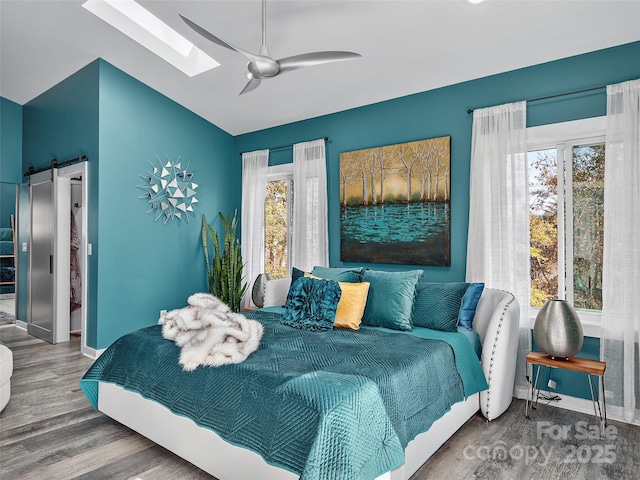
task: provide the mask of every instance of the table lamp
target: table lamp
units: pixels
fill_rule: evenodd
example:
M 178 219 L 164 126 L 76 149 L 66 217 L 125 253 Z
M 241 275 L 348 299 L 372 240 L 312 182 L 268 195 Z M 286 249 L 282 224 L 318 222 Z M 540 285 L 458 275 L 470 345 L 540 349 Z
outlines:
M 534 339 L 540 350 L 552 358 L 563 358 L 567 359 L 573 356 L 581 350 L 584 338 L 581 322 L 575 310 L 566 300 L 551 299 L 546 302 L 537 315 L 534 327 Z

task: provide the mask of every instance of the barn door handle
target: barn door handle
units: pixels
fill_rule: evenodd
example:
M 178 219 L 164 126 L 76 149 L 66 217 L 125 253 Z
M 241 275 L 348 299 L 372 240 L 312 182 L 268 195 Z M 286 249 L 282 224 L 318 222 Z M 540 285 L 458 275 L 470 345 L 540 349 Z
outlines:
M 53 255 L 50 255 L 50 274 L 52 274 L 54 273 L 53 260 Z

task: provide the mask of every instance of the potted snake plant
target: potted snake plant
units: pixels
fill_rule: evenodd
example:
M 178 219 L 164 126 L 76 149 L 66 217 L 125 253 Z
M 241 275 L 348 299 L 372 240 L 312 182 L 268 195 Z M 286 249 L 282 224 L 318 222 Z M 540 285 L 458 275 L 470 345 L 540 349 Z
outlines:
M 217 232 L 207 222 L 204 213 L 202 217 L 202 243 L 207 269 L 208 284 L 210 293 L 225 303 L 235 312 L 240 312 L 240 301 L 246 290 L 247 284 L 243 282 L 243 267 L 240 244 L 236 237 L 237 225 L 236 212 L 231 220 L 230 213 L 226 217 L 219 211 L 219 216 L 224 227 L 224 236 L 221 246 Z M 210 263 L 209 256 L 209 236 L 211 237 L 214 250 L 214 255 Z

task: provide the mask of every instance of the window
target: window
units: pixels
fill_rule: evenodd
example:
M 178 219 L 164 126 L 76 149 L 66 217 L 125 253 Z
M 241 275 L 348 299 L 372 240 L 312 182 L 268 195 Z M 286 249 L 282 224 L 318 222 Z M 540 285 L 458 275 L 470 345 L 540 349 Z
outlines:
M 531 301 L 533 307 L 541 307 L 548 298 L 568 299 L 576 309 L 600 311 L 602 307 L 602 273 L 604 200 L 605 130 L 603 119 L 598 118 L 532 128 L 528 129 L 529 149 L 528 157 L 529 177 L 531 256 Z
M 293 193 L 292 170 L 292 164 L 269 167 L 268 179 L 266 188 L 265 207 L 265 272 L 269 274 L 274 278 L 284 278 L 289 276 L 288 258 L 290 260 L 290 229 L 292 217 L 292 197 Z

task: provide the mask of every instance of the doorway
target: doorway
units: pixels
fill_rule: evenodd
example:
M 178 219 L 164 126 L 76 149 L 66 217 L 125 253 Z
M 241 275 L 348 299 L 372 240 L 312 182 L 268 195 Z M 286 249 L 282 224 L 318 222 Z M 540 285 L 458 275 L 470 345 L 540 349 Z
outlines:
M 17 213 L 17 184 L 0 182 L 0 326 L 15 324 L 16 307 L 17 265 L 16 229 Z
M 54 168 L 31 175 L 29 196 L 30 216 L 27 332 L 32 335 L 54 344 L 69 341 L 71 333 L 82 336 L 82 351 L 86 351 L 87 273 L 87 257 L 88 249 L 87 236 L 88 214 L 86 206 L 88 197 L 87 162 L 83 161 L 60 168 Z

